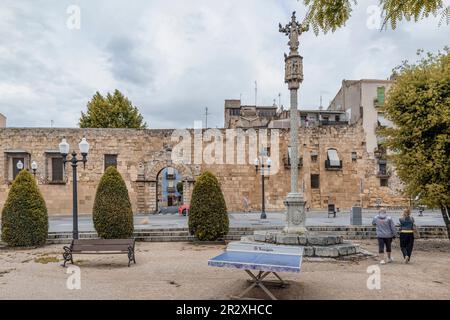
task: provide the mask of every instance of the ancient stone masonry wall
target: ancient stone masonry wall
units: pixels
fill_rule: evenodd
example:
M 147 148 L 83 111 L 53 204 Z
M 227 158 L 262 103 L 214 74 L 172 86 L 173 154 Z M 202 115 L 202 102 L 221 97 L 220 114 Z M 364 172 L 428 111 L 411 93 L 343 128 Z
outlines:
M 226 138 L 223 139 L 223 154 L 222 161 L 202 161 L 180 162 L 174 163 L 172 155 L 178 142 L 171 139 L 173 130 L 92 129 L 0 128 L 0 208 L 2 208 L 11 185 L 10 176 L 11 165 L 8 152 L 20 150 L 29 153 L 29 161 L 36 161 L 39 167 L 36 176 L 50 213 L 54 215 L 58 214 L 69 215 L 72 209 L 72 168 L 67 163 L 65 174 L 66 184 L 49 184 L 48 179 L 49 174 L 48 153 L 57 151 L 61 139 L 65 136 L 72 149 L 78 150 L 78 143 L 85 136 L 90 144 L 90 152 L 85 170 L 81 163 L 78 168 L 79 214 L 91 214 L 97 185 L 104 170 L 104 154 L 118 154 L 118 169 L 126 182 L 135 213 L 154 213 L 157 209 L 157 178 L 162 169 L 171 166 L 180 172 L 185 186 L 184 202 L 189 203 L 196 177 L 204 170 L 209 170 L 217 175 L 222 187 L 229 211 L 243 211 L 243 196 L 248 198 L 252 210 L 261 210 L 261 176 L 256 174 L 253 162 L 255 151 L 262 141 L 257 142 L 250 139 L 236 140 L 234 155 L 227 154 Z M 390 178 L 389 187 L 381 187 L 377 175 L 377 164 L 375 159 L 369 157 L 365 149 L 364 133 L 361 125 L 344 127 L 335 127 L 301 128 L 299 132 L 300 148 L 300 155 L 303 159 L 303 165 L 299 173 L 299 188 L 304 190 L 308 208 L 325 208 L 330 201 L 340 208 L 348 208 L 362 199 L 364 207 L 375 206 L 377 200 L 382 199 L 382 204 L 388 206 L 404 206 L 408 203 L 397 191 L 401 186 L 395 174 Z M 287 154 L 289 131 L 269 130 L 267 139 L 270 143 L 272 136 L 279 136 L 279 145 L 269 145 L 273 165 L 270 176 L 266 180 L 266 207 L 268 211 L 283 211 L 285 198 L 290 188 L 290 173 L 283 160 Z M 343 162 L 342 170 L 330 171 L 325 168 L 328 148 L 335 148 Z M 320 184 L 319 189 L 311 189 L 311 174 L 319 174 Z M 187 130 L 192 139 L 187 140 L 193 155 L 195 141 L 192 130 Z M 210 143 L 204 142 L 202 153 L 207 156 L 213 149 Z M 318 154 L 316 163 L 311 160 L 311 152 Z M 361 178 L 363 182 L 364 195 L 360 194 Z M 352 152 L 357 152 L 357 161 L 352 160 Z M 216 130 L 225 136 L 227 130 Z

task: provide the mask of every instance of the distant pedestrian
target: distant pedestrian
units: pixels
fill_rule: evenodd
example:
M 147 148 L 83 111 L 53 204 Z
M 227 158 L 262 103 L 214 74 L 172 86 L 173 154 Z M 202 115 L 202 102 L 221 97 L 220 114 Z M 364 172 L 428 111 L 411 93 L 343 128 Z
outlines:
M 378 215 L 374 217 L 372 223 L 376 228 L 379 250 L 379 254 L 380 264 L 386 264 L 386 261 L 389 263 L 394 262 L 391 255 L 392 249 L 392 240 L 396 237 L 397 233 L 394 222 L 390 216 L 388 216 L 385 209 L 381 209 Z M 387 260 L 385 259 L 385 250 L 386 248 Z
M 409 263 L 410 261 L 413 249 L 415 236 L 414 237 L 414 233 L 416 228 L 414 219 L 411 215 L 411 211 L 409 208 L 404 210 L 402 215 L 399 220 L 400 224 L 400 245 L 401 249 L 404 259 L 405 263 Z
M 419 207 L 419 216 L 422 217 L 423 215 L 423 210 L 424 212 L 423 207 Z

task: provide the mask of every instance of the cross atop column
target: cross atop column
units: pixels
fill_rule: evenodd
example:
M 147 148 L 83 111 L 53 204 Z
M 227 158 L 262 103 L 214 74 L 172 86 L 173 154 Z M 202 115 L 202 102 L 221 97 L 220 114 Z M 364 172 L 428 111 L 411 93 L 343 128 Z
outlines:
M 279 27 L 279 31 L 284 34 L 288 36 L 290 41 L 289 40 L 288 45 L 290 48 L 290 55 L 297 54 L 298 54 L 299 40 L 300 35 L 304 32 L 307 32 L 309 28 L 306 24 L 305 26 L 297 21 L 296 16 L 296 12 L 294 11 L 292 15 L 291 20 L 284 28 L 281 24 L 280 22 Z

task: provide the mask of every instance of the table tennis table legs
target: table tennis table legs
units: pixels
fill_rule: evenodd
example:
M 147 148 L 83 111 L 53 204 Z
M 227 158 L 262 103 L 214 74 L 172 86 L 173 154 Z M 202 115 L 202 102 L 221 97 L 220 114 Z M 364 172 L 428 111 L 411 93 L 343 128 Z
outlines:
M 283 280 L 276 272 L 265 271 L 259 271 L 258 274 L 255 274 L 249 270 L 244 270 L 251 278 L 251 280 L 247 280 L 252 284 L 241 293 L 241 294 L 237 296 L 233 296 L 232 299 L 250 299 L 244 296 L 251 290 L 256 287 L 260 288 L 273 300 L 278 300 L 270 291 L 265 285 L 276 285 L 283 288 L 289 285 L 289 283 Z M 264 281 L 265 278 L 272 273 L 279 281 Z

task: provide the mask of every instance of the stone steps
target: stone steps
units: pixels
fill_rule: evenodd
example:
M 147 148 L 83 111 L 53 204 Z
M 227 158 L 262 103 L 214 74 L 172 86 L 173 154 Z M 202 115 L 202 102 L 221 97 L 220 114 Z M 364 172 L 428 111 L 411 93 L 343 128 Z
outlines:
M 135 231 L 134 236 L 138 241 L 155 242 L 185 242 L 194 241 L 194 237 L 190 236 L 187 228 L 172 228 L 170 229 L 144 229 Z M 347 227 L 343 226 L 327 226 L 323 227 L 307 227 L 310 232 L 325 234 L 330 233 L 344 238 L 342 239 L 349 240 L 372 239 L 376 238 L 375 228 L 368 226 L 351 226 Z M 447 239 L 447 232 L 445 227 L 437 226 L 420 227 L 421 238 L 427 239 L 434 238 Z M 70 243 L 72 236 L 72 232 L 51 232 L 48 236 L 48 243 L 53 244 L 65 244 Z M 230 228 L 230 232 L 224 239 L 229 241 L 240 240 L 242 236 L 253 235 L 255 229 L 251 228 Z M 95 232 L 80 232 L 80 239 L 90 239 L 99 237 Z M 257 228 L 261 231 L 276 230 L 280 230 L 283 228 Z
M 134 236 L 137 241 L 148 242 L 190 242 L 195 240 L 195 238 L 189 234 L 188 228 L 181 228 L 179 229 L 171 229 L 163 230 L 165 229 L 149 230 L 139 230 L 134 232 Z M 72 232 L 63 232 L 61 233 L 49 233 L 48 238 L 48 244 L 68 244 L 72 239 Z M 232 228 L 228 234 L 224 239 L 226 241 L 238 241 L 244 236 L 253 234 L 254 230 L 250 228 Z M 97 234 L 94 232 L 79 232 L 79 239 L 87 239 L 98 238 Z

